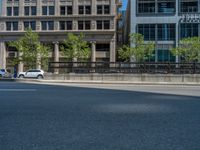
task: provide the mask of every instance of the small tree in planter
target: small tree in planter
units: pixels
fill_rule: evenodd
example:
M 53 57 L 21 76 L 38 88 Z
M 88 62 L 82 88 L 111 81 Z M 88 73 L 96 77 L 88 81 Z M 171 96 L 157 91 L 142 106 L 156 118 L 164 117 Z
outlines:
M 15 65 L 21 62 L 25 64 L 28 68 L 34 68 L 39 65 L 46 65 L 41 63 L 46 63 L 48 62 L 44 60 L 48 60 L 49 51 L 49 47 L 44 45 L 39 41 L 39 37 L 37 33 L 32 31 L 31 29 L 27 29 L 25 35 L 18 40 L 17 41 L 13 41 L 9 42 L 9 46 L 12 47 L 16 48 L 20 54 L 19 57 L 15 58 L 13 61 L 13 65 Z M 42 60 L 44 61 L 41 61 Z
M 82 60 L 87 60 L 91 55 L 91 51 L 87 42 L 87 41 L 84 40 L 84 36 L 83 34 L 77 35 L 71 34 L 73 33 L 68 33 L 67 37 L 63 42 L 61 48 L 62 53 L 64 57 L 65 57 L 72 62 L 76 62 L 76 61 L 81 59 Z
M 188 37 L 190 38 L 185 38 L 181 40 L 178 47 L 171 49 L 171 51 L 174 56 L 178 56 L 182 58 L 184 62 L 191 63 L 191 62 L 195 62 L 199 60 L 200 60 L 200 38 L 198 37 Z
M 153 50 L 154 52 L 155 47 L 153 42 L 145 42 L 144 39 L 143 35 L 139 34 L 140 33 L 130 34 L 130 42 L 135 46 L 131 47 L 130 45 L 123 45 L 118 51 L 119 58 L 130 62 L 132 57 L 134 57 L 135 61 L 138 62 L 142 62 L 146 60 L 147 60 L 148 57 L 152 56 Z

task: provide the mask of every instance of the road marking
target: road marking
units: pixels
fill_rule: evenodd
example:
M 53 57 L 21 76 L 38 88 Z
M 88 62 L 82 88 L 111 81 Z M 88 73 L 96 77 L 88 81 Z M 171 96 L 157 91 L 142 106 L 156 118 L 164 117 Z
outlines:
M 0 89 L 0 92 L 34 92 L 38 90 L 35 89 Z

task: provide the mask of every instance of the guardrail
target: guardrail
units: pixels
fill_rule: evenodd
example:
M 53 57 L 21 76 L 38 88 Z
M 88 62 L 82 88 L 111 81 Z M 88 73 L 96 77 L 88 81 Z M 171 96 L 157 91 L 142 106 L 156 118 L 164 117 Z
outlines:
M 49 65 L 49 72 L 54 72 L 55 70 L 59 71 L 59 73 L 106 73 L 134 73 L 132 74 L 142 73 L 157 74 L 155 73 L 164 74 L 200 74 L 200 63 L 147 63 L 123 62 L 114 62 L 116 63 L 108 62 L 50 62 Z

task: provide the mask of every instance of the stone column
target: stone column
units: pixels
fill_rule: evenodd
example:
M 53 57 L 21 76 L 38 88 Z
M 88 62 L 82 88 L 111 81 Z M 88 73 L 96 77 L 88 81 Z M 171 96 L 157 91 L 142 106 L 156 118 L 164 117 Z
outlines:
M 36 67 L 36 69 L 41 69 L 41 58 L 40 54 L 37 54 Z
M 92 46 L 91 58 L 91 62 L 96 62 L 96 42 L 91 42 Z
M 55 42 L 53 43 L 54 45 L 54 62 L 59 62 L 59 42 Z M 55 68 L 54 70 L 54 74 L 59 74 L 59 69 Z M 55 67 L 58 67 L 60 65 L 55 64 Z
M 114 0 L 110 0 L 110 14 L 112 15 L 116 15 L 117 11 L 116 13 L 117 4 L 116 6 L 116 1 Z
M 37 16 L 41 16 L 42 14 L 42 0 L 37 0 Z
M 116 62 L 116 40 L 114 37 L 110 42 L 110 62 Z
M 55 15 L 58 16 L 59 16 L 60 12 L 60 1 L 59 0 L 55 0 Z
M 78 15 L 78 0 L 73 0 L 73 15 Z
M 176 23 L 176 33 L 175 46 L 178 47 L 179 45 L 179 23 Z M 175 62 L 178 63 L 179 63 L 179 56 L 176 56 L 176 58 Z
M 0 69 L 6 69 L 6 51 L 5 42 L 1 41 L 0 42 Z
M 7 2 L 7 0 L 2 0 L 2 4 L 1 2 L 2 7 L 1 5 L 2 16 L 6 16 L 6 10 L 7 6 L 6 8 Z
M 24 4 L 23 6 L 24 2 L 23 0 L 19 0 L 19 16 L 25 16 L 23 15 L 24 13 Z
M 24 68 L 24 65 L 21 61 L 18 65 L 18 72 L 23 72 Z M 18 56 L 19 58 L 23 55 L 22 54 L 21 52 L 18 52 Z
M 92 0 L 92 15 L 96 15 L 96 8 L 97 8 L 96 4 L 96 0 Z

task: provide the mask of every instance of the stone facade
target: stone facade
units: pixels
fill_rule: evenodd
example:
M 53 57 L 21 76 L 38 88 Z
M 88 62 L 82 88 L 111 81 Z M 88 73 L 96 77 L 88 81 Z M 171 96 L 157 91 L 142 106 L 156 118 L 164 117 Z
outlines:
M 34 31 L 39 33 L 40 38 L 41 42 L 48 43 L 52 43 L 52 52 L 49 54 L 53 61 L 59 61 L 63 58 L 59 50 L 59 45 L 66 37 L 67 33 L 72 33 L 76 34 L 85 33 L 85 39 L 91 46 L 92 55 L 91 62 L 100 61 L 105 61 L 116 62 L 116 19 L 117 9 L 116 0 L 2 0 L 2 5 L 0 21 L 0 68 L 9 68 L 9 57 L 17 57 L 19 56 L 18 52 L 8 47 L 6 43 L 10 41 L 16 40 L 23 36 L 25 32 L 25 27 L 31 27 Z M 18 71 L 22 71 L 23 67 L 23 64 L 19 64 Z

